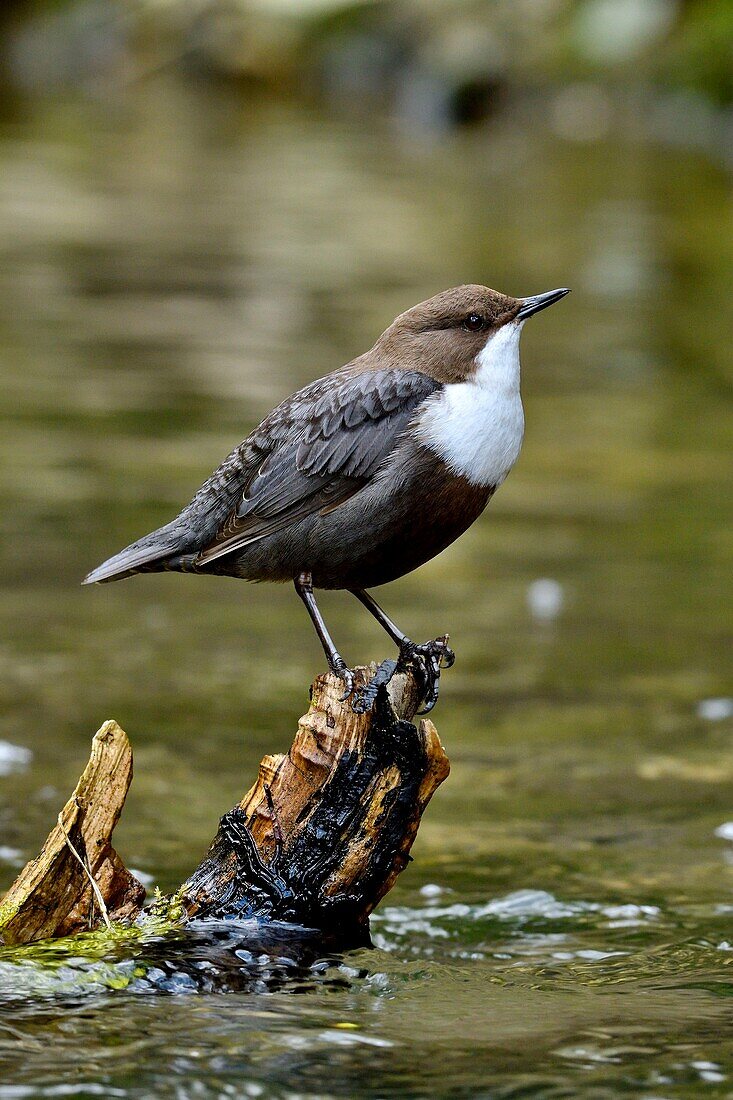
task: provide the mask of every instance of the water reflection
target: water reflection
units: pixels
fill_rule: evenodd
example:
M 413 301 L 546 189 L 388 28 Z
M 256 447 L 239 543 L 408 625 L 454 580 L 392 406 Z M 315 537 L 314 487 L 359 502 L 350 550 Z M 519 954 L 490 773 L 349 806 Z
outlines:
M 0 782 L 0 880 L 10 882 L 16 861 L 34 854 L 85 760 L 91 733 L 112 713 L 131 734 L 137 773 L 117 842 L 126 859 L 167 889 L 184 879 L 205 849 L 220 814 L 242 795 L 263 753 L 286 748 L 322 655 L 291 592 L 203 578 L 149 576 L 87 593 L 77 586 L 85 571 L 113 550 L 169 518 L 225 453 L 280 396 L 363 350 L 396 312 L 442 287 L 473 279 L 522 295 L 567 282 L 573 310 L 548 314 L 523 340 L 528 436 L 517 468 L 478 526 L 441 558 L 381 593 L 387 607 L 414 637 L 450 630 L 458 655 L 434 717 L 453 761 L 453 773 L 429 808 L 411 867 L 374 924 L 380 948 L 336 960 L 339 989 L 289 993 L 143 997 L 103 981 L 82 992 L 74 983 L 91 965 L 82 959 L 60 1001 L 32 995 L 0 1019 L 0 1043 L 9 1068 L 0 1096 L 48 1095 L 72 1061 L 78 1094 L 137 1095 L 419 1095 L 440 1089 L 447 1074 L 465 1094 L 615 1096 L 622 1089 L 692 1097 L 726 1085 L 731 1060 L 727 843 L 715 830 L 730 819 L 731 715 L 710 719 L 704 703 L 730 697 L 730 390 L 728 188 L 723 171 L 692 155 L 650 150 L 609 135 L 582 146 L 557 140 L 530 118 L 423 144 L 281 103 L 208 97 L 165 77 L 121 95 L 114 117 L 89 102 L 42 102 L 0 134 L 0 416 L 0 698 L 3 740 L 17 764 Z M 384 658 L 383 639 L 349 601 L 333 593 L 323 607 L 349 660 Z M 556 615 L 536 614 L 538 583 L 550 581 Z M 1 993 L 20 988 L 15 970 L 0 975 Z M 439 885 L 441 896 L 418 896 L 420 883 Z M 31 984 L 49 972 L 29 966 Z

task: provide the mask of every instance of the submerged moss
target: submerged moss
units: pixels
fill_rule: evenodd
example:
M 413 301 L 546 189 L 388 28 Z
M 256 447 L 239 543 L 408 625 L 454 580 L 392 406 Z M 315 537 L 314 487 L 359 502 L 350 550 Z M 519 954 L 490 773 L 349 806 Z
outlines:
M 2 929 L 14 918 L 18 910 L 18 906 L 7 902 L 2 902 L 0 905 L 0 938 L 2 933 Z
M 179 894 L 166 897 L 156 890 L 156 897 L 151 907 L 147 909 L 132 923 L 121 922 L 113 923 L 109 928 L 104 927 L 53 939 L 47 939 L 31 943 L 0 946 L 0 963 L 18 964 L 35 963 L 53 967 L 62 965 L 70 959 L 98 960 L 122 953 L 134 953 L 137 946 L 142 946 L 154 939 L 176 933 L 185 921 L 185 913 Z M 3 919 L 9 919 L 0 906 L 0 926 Z

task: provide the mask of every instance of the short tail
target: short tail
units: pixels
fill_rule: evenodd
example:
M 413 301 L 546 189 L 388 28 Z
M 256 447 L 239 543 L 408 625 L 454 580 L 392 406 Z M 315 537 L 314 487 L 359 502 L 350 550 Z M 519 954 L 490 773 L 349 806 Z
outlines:
M 181 532 L 176 527 L 175 523 L 171 523 L 138 540 L 98 566 L 85 577 L 81 584 L 103 583 L 128 577 L 142 571 L 156 571 L 164 568 L 164 562 L 173 554 L 180 552 L 181 546 Z

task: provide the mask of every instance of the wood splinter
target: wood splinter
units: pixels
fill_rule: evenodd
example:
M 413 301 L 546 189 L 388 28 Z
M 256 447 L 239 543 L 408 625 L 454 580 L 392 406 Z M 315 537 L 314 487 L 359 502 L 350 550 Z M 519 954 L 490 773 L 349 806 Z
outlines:
M 239 804 L 223 817 L 206 857 L 179 891 L 178 898 L 187 917 L 248 917 L 291 922 L 349 939 L 363 936 L 369 914 L 406 865 L 424 808 L 450 768 L 433 722 L 423 718 L 417 729 L 410 721 L 419 705 L 419 686 L 410 671 L 395 675 L 387 686 L 381 686 L 372 711 L 356 714 L 342 698 L 343 683 L 331 673 L 318 677 L 311 690 L 311 702 L 288 753 L 264 757 L 255 783 Z M 127 870 L 110 843 L 112 832 L 120 814 L 132 776 L 132 753 L 125 732 L 111 720 L 94 736 L 89 763 L 38 858 L 26 866 L 0 905 L 0 937 L 7 944 L 26 943 L 101 926 L 106 908 L 111 921 L 132 921 L 142 910 L 145 889 Z M 356 688 L 363 688 L 376 671 L 374 666 L 356 669 Z
M 103 920 L 100 897 L 111 922 L 134 917 L 139 912 L 145 897 L 145 888 L 127 869 L 111 843 L 112 834 L 121 813 L 132 778 L 132 751 L 126 735 L 115 721 L 107 721 L 94 736 L 90 758 L 73 794 L 61 812 L 38 857 L 27 864 L 0 904 L 0 936 L 6 944 L 27 943 L 46 938 L 57 937 L 97 927 Z

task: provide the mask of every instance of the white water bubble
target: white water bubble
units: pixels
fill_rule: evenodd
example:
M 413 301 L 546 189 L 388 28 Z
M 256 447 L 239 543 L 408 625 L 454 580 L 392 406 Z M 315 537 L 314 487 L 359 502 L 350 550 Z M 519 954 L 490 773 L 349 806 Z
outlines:
M 493 899 L 482 906 L 476 907 L 473 912 L 474 919 L 522 920 L 538 918 L 551 920 L 568 918 L 588 909 L 587 903 L 570 903 L 562 902 L 545 890 L 523 889 L 498 898 Z
M 697 716 L 704 720 L 713 722 L 720 721 L 733 717 L 733 698 L 727 697 L 715 697 L 702 700 L 697 704 Z
M 721 1073 L 721 1068 L 718 1064 L 709 1061 L 699 1060 L 690 1063 L 691 1067 L 697 1071 L 701 1079 L 709 1083 L 719 1083 L 726 1080 L 725 1074 Z
M 714 835 L 719 838 L 730 841 L 733 841 L 733 821 L 729 821 L 722 824 L 714 830 Z
M 25 859 L 21 851 L 12 847 L 0 845 L 0 862 L 7 864 L 14 867 L 21 867 L 25 863 Z
M 601 911 L 605 917 L 609 918 L 608 928 L 635 927 L 654 920 L 659 917 L 660 911 L 658 907 L 650 905 L 638 905 L 631 903 L 604 907 Z
M 25 747 L 16 745 L 6 741 L 0 741 L 0 776 L 6 776 L 16 772 L 24 770 L 30 763 L 32 759 L 32 751 Z
M 394 1046 L 393 1042 L 386 1039 L 364 1034 L 358 1031 L 345 1031 L 333 1029 L 328 1029 L 319 1033 L 318 1038 L 329 1044 L 345 1047 L 362 1045 L 380 1048 L 390 1048 Z
M 546 578 L 539 578 L 528 586 L 526 596 L 528 606 L 531 613 L 537 620 L 550 621 L 556 618 L 562 610 L 564 602 L 564 593 L 562 585 L 554 579 Z
M 435 898 L 439 896 L 444 892 L 444 888 L 436 884 L 425 884 L 420 889 L 419 894 L 426 898 Z
M 677 5 L 666 0 L 587 0 L 584 4 L 578 5 L 575 20 L 574 34 L 577 47 L 584 58 L 594 64 L 610 65 L 634 59 L 655 42 L 660 40 L 670 28 L 675 17 Z
M 365 982 L 367 986 L 380 990 L 385 990 L 389 988 L 390 984 L 389 976 L 383 972 L 378 972 L 368 976 Z

